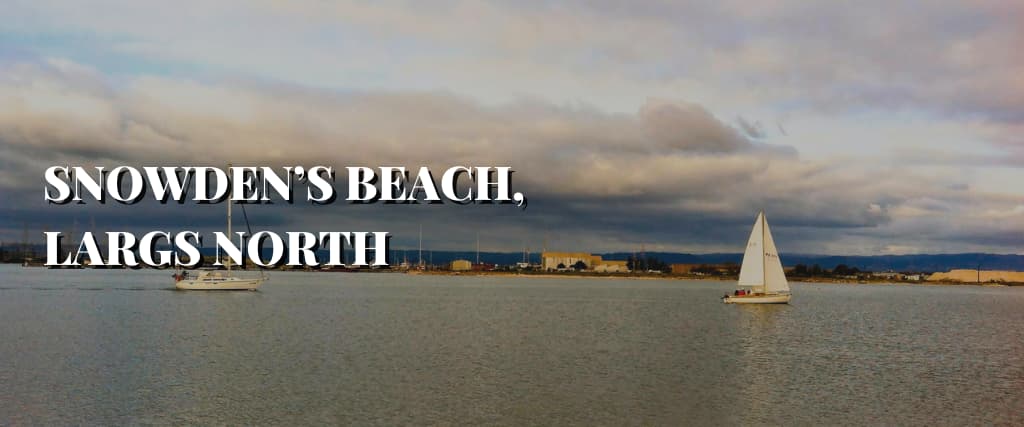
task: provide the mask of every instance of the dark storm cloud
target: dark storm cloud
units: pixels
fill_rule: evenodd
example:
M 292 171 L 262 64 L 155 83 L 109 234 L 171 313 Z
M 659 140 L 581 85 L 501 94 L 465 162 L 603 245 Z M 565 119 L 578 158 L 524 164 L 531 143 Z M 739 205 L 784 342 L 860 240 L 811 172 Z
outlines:
M 488 236 L 489 250 L 518 250 L 523 244 L 538 248 L 547 240 L 553 249 L 621 250 L 643 243 L 668 249 L 731 250 L 743 239 L 757 210 L 766 209 L 781 238 L 790 238 L 788 251 L 812 252 L 822 247 L 818 236 L 842 236 L 841 230 L 879 229 L 900 223 L 893 213 L 912 208 L 922 197 L 964 204 L 945 186 L 892 169 L 867 174 L 868 167 L 848 168 L 826 162 L 801 160 L 792 148 L 758 143 L 700 106 L 678 101 L 650 100 L 634 114 L 612 114 L 586 107 L 563 107 L 533 100 L 488 107 L 455 95 L 429 92 L 330 92 L 286 85 L 243 82 L 204 83 L 168 78 L 139 78 L 114 87 L 93 70 L 66 62 L 39 61 L 9 65 L 0 74 L 0 95 L 9 100 L 0 111 L 0 145 L 5 167 L 0 172 L 0 191 L 11 196 L 1 215 L 4 239 L 19 237 L 22 224 L 66 230 L 73 220 L 130 228 L 196 227 L 219 230 L 223 206 L 204 207 L 146 204 L 138 206 L 45 206 L 41 198 L 43 169 L 51 164 L 100 165 L 276 165 L 427 165 L 437 170 L 454 165 L 510 165 L 516 170 L 513 186 L 531 199 L 526 212 L 510 206 L 356 206 L 343 203 L 322 207 L 304 204 L 251 207 L 255 225 L 277 230 L 394 231 L 396 246 L 412 247 L 421 224 L 432 248 L 466 248 L 478 230 Z M 1011 202 L 979 194 L 970 203 L 989 202 L 994 209 L 1007 209 Z

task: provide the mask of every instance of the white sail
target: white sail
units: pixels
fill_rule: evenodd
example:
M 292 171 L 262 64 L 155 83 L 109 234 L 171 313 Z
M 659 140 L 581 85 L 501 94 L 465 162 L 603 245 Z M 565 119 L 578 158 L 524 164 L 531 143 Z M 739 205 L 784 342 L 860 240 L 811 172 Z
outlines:
M 765 266 L 764 263 L 764 238 L 762 213 L 758 215 L 745 250 L 738 281 L 739 286 L 744 287 L 761 287 L 765 284 L 764 277 Z
M 789 292 L 788 282 L 785 276 L 784 270 L 769 227 L 766 218 L 763 218 L 764 236 L 764 275 L 765 293 L 772 293 Z
M 758 216 L 756 220 L 746 247 L 738 281 L 739 286 L 752 288 L 756 291 L 767 293 L 789 292 L 789 288 L 780 259 L 766 219 L 762 211 Z

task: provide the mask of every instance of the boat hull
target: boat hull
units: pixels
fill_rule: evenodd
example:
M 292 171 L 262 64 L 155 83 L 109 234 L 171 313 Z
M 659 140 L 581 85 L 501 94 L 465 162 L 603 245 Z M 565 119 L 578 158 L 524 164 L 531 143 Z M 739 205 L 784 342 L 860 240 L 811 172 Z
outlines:
M 262 282 L 262 279 L 252 279 L 231 278 L 227 279 L 211 280 L 193 279 L 191 280 L 187 279 L 176 282 L 176 288 L 182 290 L 249 290 L 254 291 L 258 289 Z
M 723 302 L 727 304 L 788 304 L 792 296 L 788 294 L 777 294 L 775 295 L 754 295 L 732 296 L 723 297 Z

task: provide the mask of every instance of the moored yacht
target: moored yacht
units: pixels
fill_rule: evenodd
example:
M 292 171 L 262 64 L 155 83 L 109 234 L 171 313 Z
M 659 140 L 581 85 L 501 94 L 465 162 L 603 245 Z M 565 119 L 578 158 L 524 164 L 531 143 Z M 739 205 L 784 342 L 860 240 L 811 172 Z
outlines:
M 226 270 L 200 270 L 193 275 L 187 270 L 179 272 L 174 275 L 176 288 L 183 290 L 248 290 L 255 291 L 267 278 L 264 272 L 260 270 L 260 278 L 244 278 L 232 276 L 232 267 L 230 257 L 225 265 Z M 232 236 L 232 216 L 231 212 L 232 202 L 227 199 L 227 236 Z M 246 216 L 246 222 L 248 228 L 248 220 Z
M 186 270 L 176 275 L 176 288 L 184 290 L 257 290 L 261 284 L 265 279 L 265 277 L 255 278 L 241 278 L 230 275 L 230 269 L 226 272 L 218 270 L 199 270 L 197 273 L 191 274 Z

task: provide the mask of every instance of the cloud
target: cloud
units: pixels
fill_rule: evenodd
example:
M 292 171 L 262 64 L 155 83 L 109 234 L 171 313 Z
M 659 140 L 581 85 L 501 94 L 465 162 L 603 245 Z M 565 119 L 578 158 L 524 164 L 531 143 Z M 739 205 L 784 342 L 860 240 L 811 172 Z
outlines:
M 922 116 L 969 126 L 978 121 L 991 128 L 973 144 L 989 144 L 1024 159 L 1019 136 L 1024 116 L 1024 85 L 1021 81 L 1024 59 L 1013 53 L 1024 36 L 1024 6 L 1013 0 L 990 1 L 979 4 L 951 1 L 915 2 L 896 5 L 880 0 L 843 4 L 782 0 L 754 6 L 745 1 L 687 2 L 639 1 L 626 8 L 615 2 L 572 2 L 454 1 L 417 5 L 406 2 L 315 1 L 269 2 L 179 2 L 171 5 L 113 0 L 88 5 L 42 0 L 7 4 L 0 50 L 41 51 L 53 56 L 71 56 L 121 74 L 155 73 L 202 80 L 243 77 L 317 88 L 399 93 L 448 91 L 465 95 L 486 105 L 504 105 L 526 96 L 554 103 L 580 103 L 605 111 L 631 114 L 651 96 L 690 103 L 727 117 L 740 116 L 753 122 L 820 114 L 847 119 L 853 128 L 860 113 Z M 823 140 L 830 150 L 858 153 L 858 148 Z
M 196 210 L 194 206 L 45 206 L 38 195 L 43 167 L 53 164 L 112 165 L 196 164 L 347 165 L 398 165 L 442 168 L 454 165 L 510 165 L 516 170 L 513 184 L 531 198 L 526 212 L 505 206 L 356 206 L 341 204 L 322 208 L 303 205 L 254 207 L 252 212 L 262 225 L 278 229 L 382 229 L 397 232 L 396 245 L 412 245 L 416 224 L 427 224 L 435 248 L 464 248 L 479 229 L 491 235 L 492 249 L 517 250 L 525 239 L 536 249 L 546 238 L 554 249 L 627 250 L 640 243 L 671 250 L 732 251 L 741 244 L 758 209 L 766 209 L 785 251 L 864 253 L 897 237 L 953 250 L 978 230 L 978 243 L 1010 248 L 1010 242 L 990 237 L 1022 225 L 1017 199 L 950 186 L 958 182 L 922 176 L 889 165 L 851 165 L 842 161 L 801 159 L 793 148 L 759 142 L 714 116 L 702 105 L 652 98 L 630 113 L 611 113 L 586 105 L 564 106 L 530 98 L 491 106 L 448 92 L 398 91 L 341 91 L 248 80 L 201 81 L 148 75 L 119 81 L 91 68 L 62 59 L 9 62 L 0 69 L 0 97 L 9 101 L 0 106 L 0 190 L 13 202 L 4 208 L 0 233 L 7 240 L 19 238 L 22 222 L 37 228 L 91 215 L 103 224 L 120 224 L 128 228 L 163 227 L 178 217 L 183 225 L 219 228 L 216 208 Z M 1002 215 L 977 216 L 977 206 Z
M 661 101 L 649 102 L 640 109 L 639 116 L 652 140 L 668 148 L 688 151 L 711 152 L 731 152 L 750 148 L 752 144 L 734 130 L 720 123 L 706 110 L 698 105 L 673 103 Z
M 94 42 L 102 55 L 124 55 L 325 87 L 369 87 L 389 89 L 450 89 L 504 101 L 519 94 L 602 101 L 602 108 L 634 107 L 635 101 L 655 93 L 668 98 L 692 99 L 717 112 L 721 105 L 776 105 L 791 109 L 843 111 L 862 108 L 913 108 L 939 113 L 1019 121 L 1024 88 L 1018 77 L 1024 64 L 1018 55 L 1010 55 L 1023 35 L 1024 7 L 1012 0 L 989 1 L 979 4 L 950 1 L 916 2 L 897 5 L 879 0 L 846 4 L 825 4 L 795 0 L 776 1 L 756 6 L 737 0 L 709 2 L 637 2 L 626 8 L 616 2 L 574 2 L 462 1 L 412 5 L 406 2 L 313 1 L 271 2 L 180 2 L 170 6 L 145 2 L 103 1 L 100 6 L 43 0 L 12 3 L 6 10 L 8 31 L 18 34 L 49 33 L 80 35 Z

